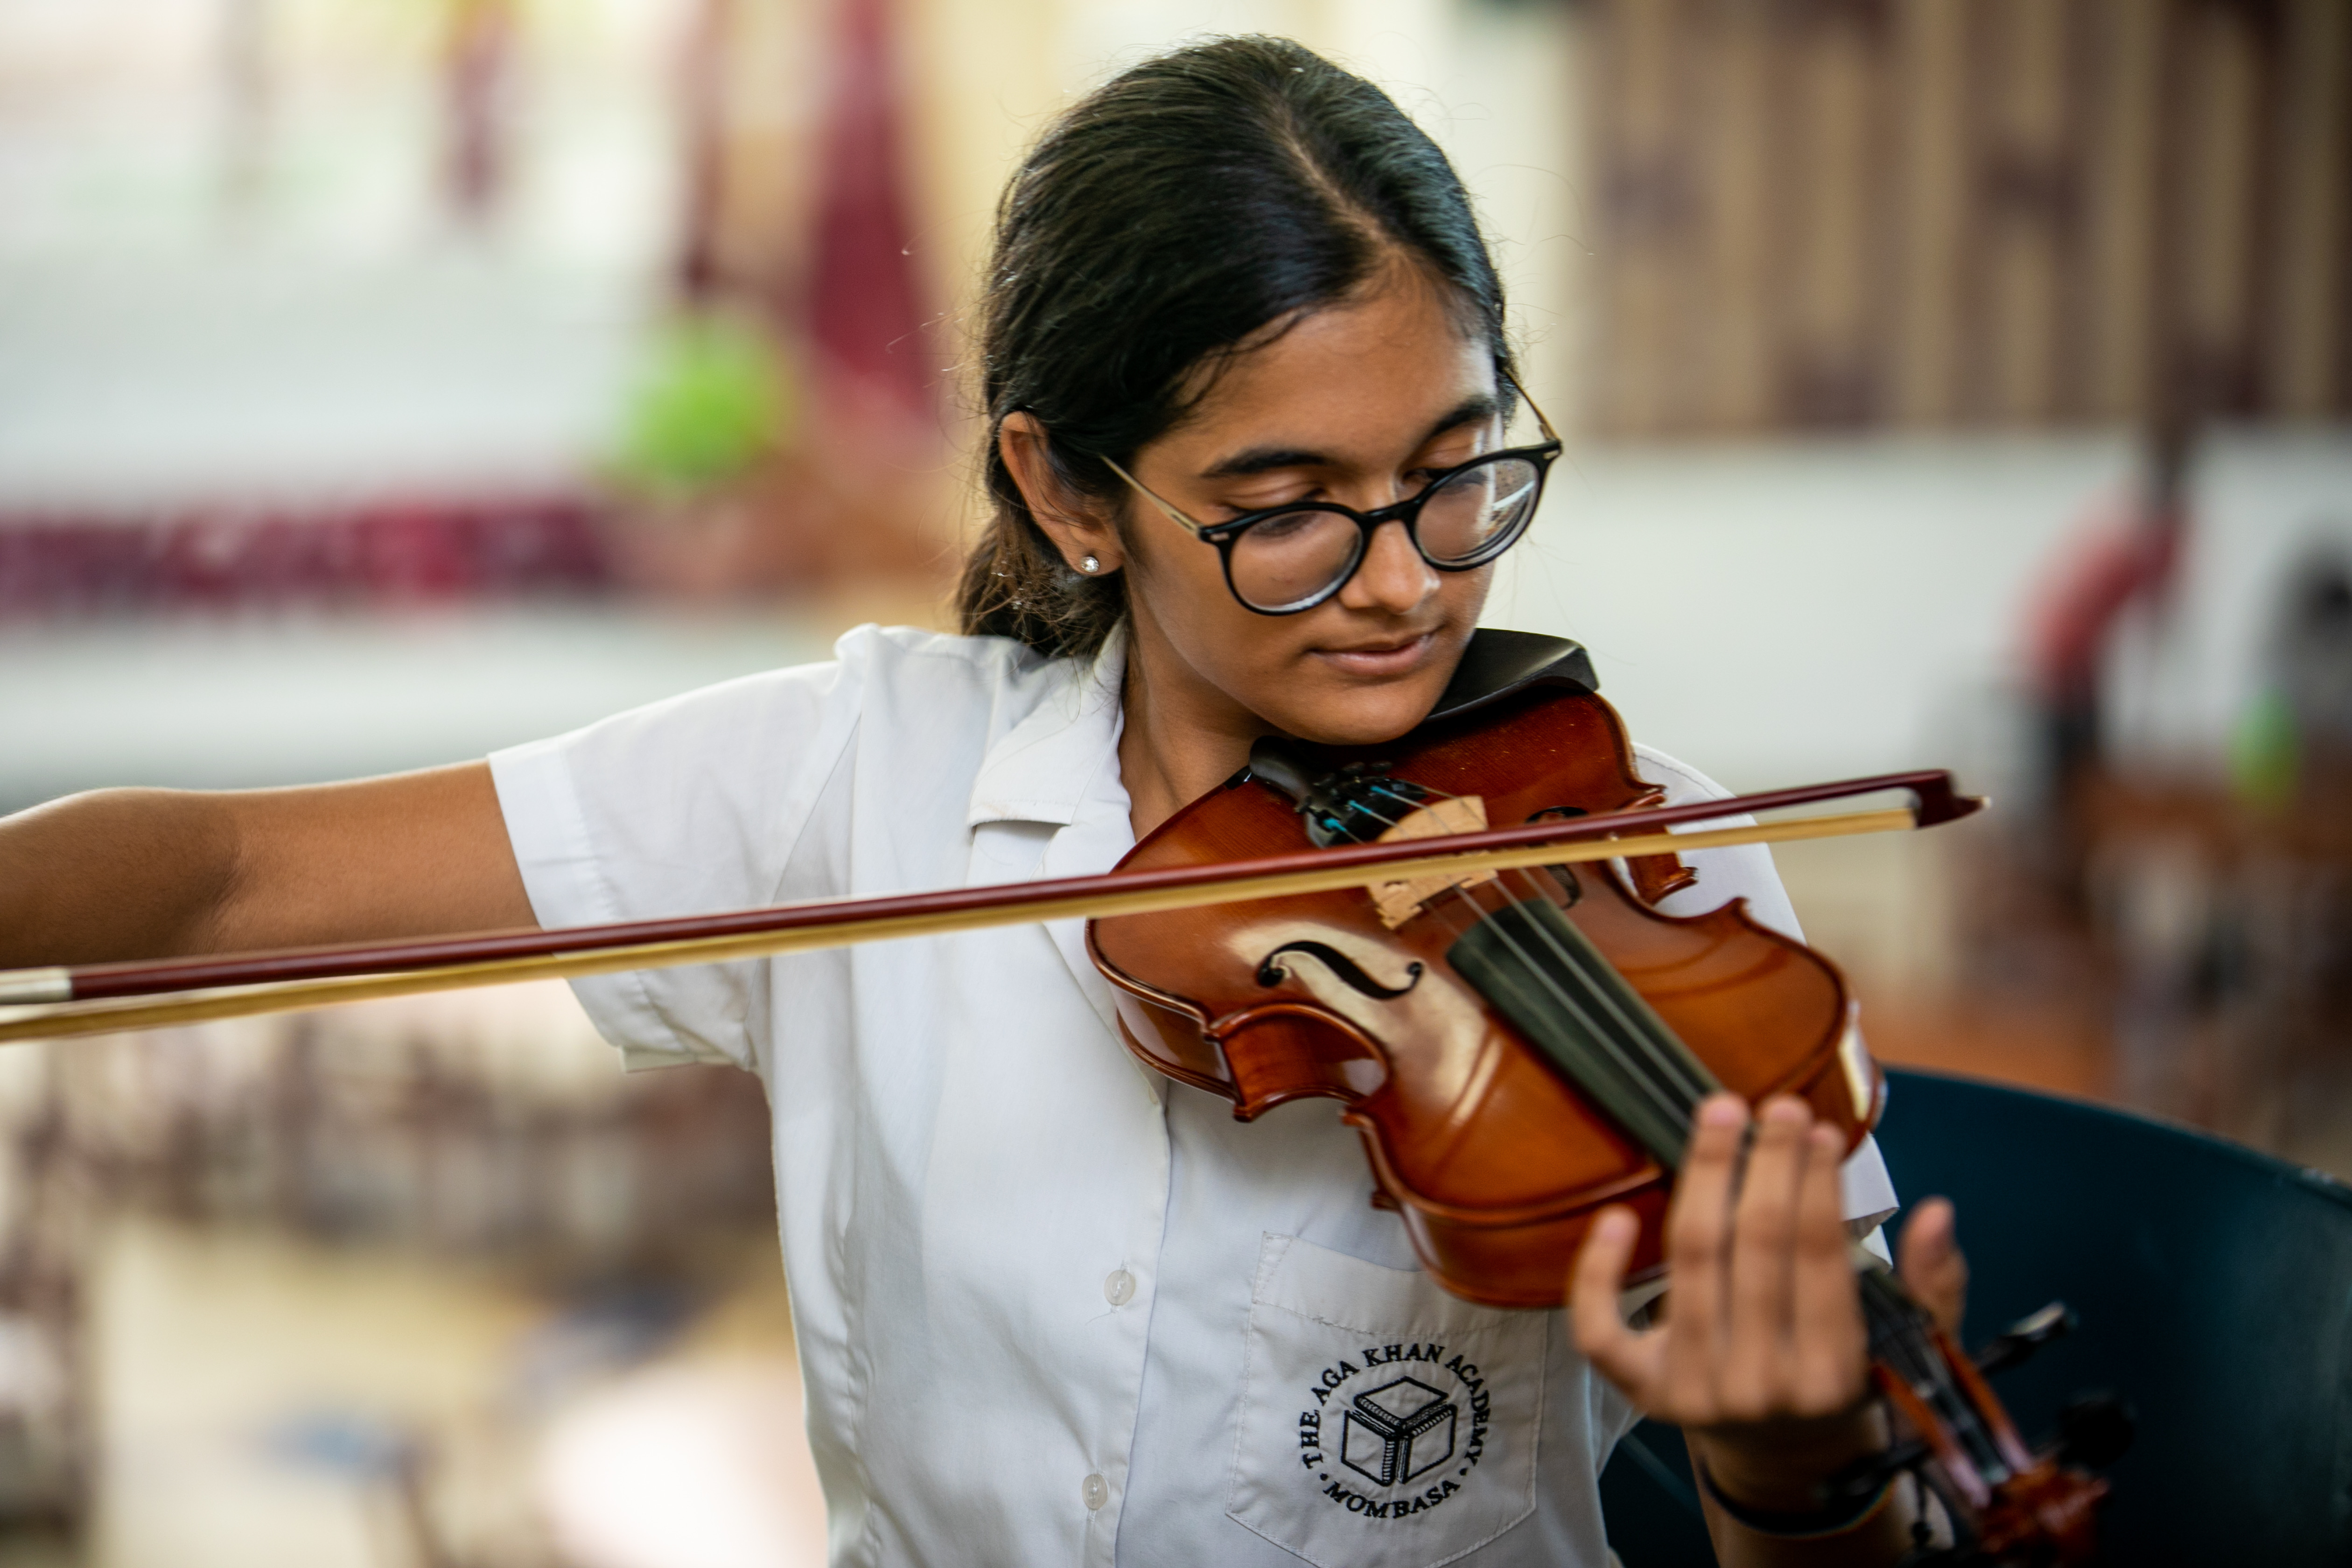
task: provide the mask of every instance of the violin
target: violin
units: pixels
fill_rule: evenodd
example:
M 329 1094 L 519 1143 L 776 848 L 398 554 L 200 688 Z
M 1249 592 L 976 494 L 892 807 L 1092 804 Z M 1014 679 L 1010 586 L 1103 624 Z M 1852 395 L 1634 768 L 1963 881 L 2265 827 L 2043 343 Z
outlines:
M 1847 983 L 1831 962 L 1732 905 L 1696 916 L 1667 916 L 1655 906 L 1695 877 L 1673 851 L 1566 865 L 1394 877 L 1319 893 L 1096 919 L 1087 929 L 1092 957 L 1118 990 L 1125 1043 L 1156 1071 L 1228 1099 L 1243 1121 L 1299 1097 L 1329 1097 L 1362 1135 L 1378 1205 L 1397 1211 L 1425 1269 L 1453 1293 L 1492 1307 L 1560 1307 L 1571 1259 L 1600 1208 L 1622 1204 L 1643 1219 L 1635 1271 L 1656 1273 L 1673 1177 L 1701 1100 L 1726 1088 L 1749 1100 L 1792 1094 L 1858 1147 L 1884 1105 L 1883 1079 L 1864 1046 Z M 1602 820 L 1655 806 L 1664 793 L 1640 778 L 1624 729 L 1574 646 L 1482 632 L 1483 659 L 1413 733 L 1369 751 L 1260 741 L 1244 772 L 1181 810 L 1134 848 L 1118 869 L 1131 875 L 1369 843 L 1407 843 L 1505 824 Z M 2079 1564 L 2095 1554 L 2095 1510 L 2107 1485 L 2058 1453 L 2030 1451 L 1980 1374 L 1874 1256 L 1854 1247 L 1875 1386 L 1906 1435 L 1892 1452 L 1832 1488 L 1865 1498 L 1906 1468 L 1939 1492 L 1971 1562 Z

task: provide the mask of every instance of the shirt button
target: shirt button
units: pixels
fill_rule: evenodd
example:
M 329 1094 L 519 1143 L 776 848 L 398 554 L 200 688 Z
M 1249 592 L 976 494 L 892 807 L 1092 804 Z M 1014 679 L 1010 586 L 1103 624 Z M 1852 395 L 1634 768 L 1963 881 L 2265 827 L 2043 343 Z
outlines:
M 1108 1276 L 1104 1283 L 1104 1294 L 1108 1301 L 1114 1307 L 1123 1306 L 1134 1297 L 1136 1287 L 1135 1278 L 1128 1271 L 1122 1268 L 1115 1270 Z
M 1082 1498 L 1087 1508 L 1091 1511 L 1100 1510 L 1108 1499 L 1108 1487 L 1103 1477 L 1098 1474 L 1088 1474 L 1082 1485 Z

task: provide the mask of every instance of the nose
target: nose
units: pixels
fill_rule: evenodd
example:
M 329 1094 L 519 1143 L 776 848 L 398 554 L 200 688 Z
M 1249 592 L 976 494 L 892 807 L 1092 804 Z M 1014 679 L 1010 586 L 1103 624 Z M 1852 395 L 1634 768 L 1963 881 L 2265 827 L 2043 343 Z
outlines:
M 1358 570 L 1338 596 L 1348 609 L 1399 616 L 1412 611 L 1439 590 L 1440 576 L 1422 557 L 1401 521 L 1381 523 L 1374 531 Z

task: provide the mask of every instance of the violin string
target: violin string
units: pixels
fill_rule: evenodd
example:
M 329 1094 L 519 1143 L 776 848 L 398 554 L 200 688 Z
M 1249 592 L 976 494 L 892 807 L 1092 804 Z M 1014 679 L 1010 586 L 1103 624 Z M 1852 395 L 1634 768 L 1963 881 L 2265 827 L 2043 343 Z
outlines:
M 1535 874 L 1538 868 L 1499 868 L 1491 874 L 1500 882 L 1518 878 L 1517 887 L 1522 896 L 1529 898 L 1545 896 Z M 1393 781 L 1383 778 L 1371 781 L 1374 790 L 1413 809 L 1421 809 L 1424 805 L 1393 787 Z M 1450 800 L 1465 798 L 1434 786 L 1415 784 L 1415 788 L 1424 790 L 1427 795 Z M 1369 814 L 1391 829 L 1402 825 L 1402 819 L 1373 810 Z
M 1971 1461 L 1990 1484 L 1996 1484 L 2009 1473 L 2008 1465 L 1971 1397 L 1959 1384 L 1945 1354 L 1928 1337 L 1929 1315 L 1887 1268 L 1867 1270 L 1863 1279 L 1865 1314 L 1874 1318 L 1874 1353 L 1885 1360 L 1928 1404 L 1969 1454 Z
M 2009 1469 L 1969 1397 L 1958 1385 L 1942 1352 L 1927 1338 L 1927 1313 L 1885 1269 L 1873 1269 L 1863 1278 L 1865 1309 L 1874 1309 L 1881 1331 L 1873 1333 L 1873 1353 L 1888 1363 L 1935 1412 L 1969 1453 L 1969 1458 L 1989 1484 L 1998 1484 Z
M 1630 1087 L 1663 1116 L 1680 1140 L 1685 1142 L 1697 1097 L 1683 1064 L 1674 1062 L 1666 1048 L 1630 1017 L 1615 995 L 1591 973 L 1589 962 L 1536 923 L 1534 938 L 1554 959 L 1558 967 L 1545 963 L 1521 942 L 1509 924 L 1492 918 L 1459 883 L 1450 883 L 1444 890 L 1469 910 L 1472 924 L 1482 924 L 1560 1014 L 1573 1019 Z M 1416 811 L 1423 805 L 1383 781 L 1374 780 L 1372 790 Z M 1370 805 L 1360 805 L 1368 815 L 1393 829 L 1399 820 Z M 1672 1166 L 1680 1150 L 1652 1150 L 1663 1163 Z M 1529 900 L 1544 896 L 1531 886 L 1523 890 Z M 1561 983 L 1562 973 L 1575 979 L 1574 991 Z
M 1598 1004 L 1619 1031 L 1613 1044 L 1621 1066 L 1638 1078 L 1646 1078 L 1645 1089 L 1685 1134 L 1697 1103 L 1715 1089 L 1685 1049 L 1677 1052 L 1667 1040 L 1659 1039 L 1627 1014 L 1617 997 L 1591 972 L 1591 956 L 1576 952 L 1541 922 L 1531 922 L 1531 935 L 1561 969 L 1577 976 L 1590 1004 Z M 1517 889 L 1522 900 L 1549 899 L 1532 868 L 1518 872 Z M 1538 972 L 1546 969 L 1531 954 L 1511 942 L 1516 957 Z M 1383 781 L 1374 781 L 1377 791 L 1401 802 L 1410 799 Z M 1372 814 L 1391 826 L 1396 826 L 1384 813 Z M 1458 884 L 1450 890 L 1468 898 Z M 1640 1058 L 1640 1066 L 1627 1059 L 1628 1056 Z M 1497 935 L 1507 937 L 1508 931 L 1497 928 Z
M 1678 1132 L 1687 1135 L 1693 1102 L 1676 1095 L 1673 1085 L 1662 1082 L 1640 1058 L 1648 1044 L 1627 1026 L 1612 1003 L 1572 961 L 1569 973 L 1576 977 L 1586 994 L 1580 995 L 1561 984 L 1559 976 L 1521 943 L 1509 926 L 1491 918 L 1463 888 L 1455 887 L 1449 889 L 1495 937 L 1561 1012 L 1578 1022 L 1634 1089 L 1664 1115 Z M 1678 1161 L 1680 1150 L 1652 1150 L 1653 1154 L 1670 1168 Z M 1596 1018 L 1593 1005 L 1598 1003 L 1603 1016 Z
M 1538 870 L 1565 871 L 1565 867 L 1536 868 L 1497 868 L 1492 874 L 1499 880 L 1507 881 L 1516 878 L 1522 896 L 1531 898 L 1547 896 L 1537 876 Z M 1416 807 L 1421 804 L 1393 788 L 1391 780 L 1382 778 L 1371 781 L 1376 791 Z M 1423 790 L 1429 795 L 1448 800 L 1458 800 L 1464 797 L 1436 786 L 1415 784 L 1415 788 Z M 1391 828 L 1399 825 L 1398 821 L 1379 813 L 1372 814 Z
M 1483 923 L 1562 1011 L 1580 1022 L 1622 1075 L 1686 1137 L 1699 1094 L 1682 1065 L 1630 1018 L 1613 996 L 1591 975 L 1584 959 L 1538 926 L 1535 935 L 1559 965 L 1559 972 L 1539 961 L 1504 923 L 1493 921 L 1462 885 L 1453 882 L 1445 889 L 1470 910 L 1474 922 Z M 1383 781 L 1372 781 L 1375 791 L 1418 810 L 1423 806 Z M 1581 996 L 1570 992 L 1559 982 L 1560 970 L 1577 978 Z M 1367 808 L 1369 813 L 1391 829 L 1400 824 L 1385 813 Z M 1656 1151 L 1662 1160 L 1671 1162 L 1679 1152 Z M 1525 889 L 1529 898 L 1544 897 L 1538 888 Z M 1597 1006 L 1603 1018 L 1593 1016 Z
M 1535 874 L 1539 868 L 1520 868 L 1504 867 L 1491 873 L 1496 879 L 1507 882 L 1516 878 L 1519 890 L 1524 897 L 1540 897 L 1544 895 Z M 1383 778 L 1372 782 L 1374 790 L 1416 810 L 1424 805 L 1393 787 L 1393 781 Z M 1415 784 L 1430 796 L 1449 800 L 1459 800 L 1465 797 L 1434 786 Z M 1401 826 L 1401 820 L 1374 811 L 1373 816 L 1391 828 Z
M 1609 1017 L 1633 1054 L 1642 1059 L 1650 1077 L 1657 1083 L 1657 1097 L 1674 1109 L 1680 1130 L 1687 1134 L 1691 1117 L 1706 1091 L 1685 1060 L 1632 1015 L 1593 971 L 1592 957 L 1570 946 L 1554 931 L 1538 922 L 1532 925 L 1532 937 L 1563 968 L 1575 974 Z

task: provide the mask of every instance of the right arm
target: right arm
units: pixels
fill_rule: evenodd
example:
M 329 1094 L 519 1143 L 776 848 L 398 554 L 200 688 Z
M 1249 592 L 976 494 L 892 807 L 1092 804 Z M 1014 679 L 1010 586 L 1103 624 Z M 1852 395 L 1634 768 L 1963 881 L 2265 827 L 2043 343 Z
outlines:
M 75 795 L 0 819 L 0 968 L 225 952 L 343 942 L 401 939 L 537 925 L 510 844 L 488 763 L 477 763 L 330 785 L 233 792 L 113 789 Z

